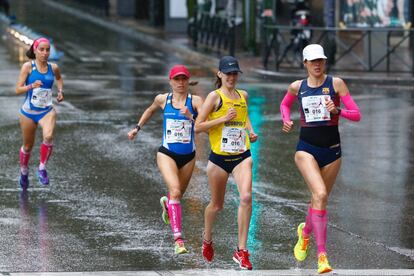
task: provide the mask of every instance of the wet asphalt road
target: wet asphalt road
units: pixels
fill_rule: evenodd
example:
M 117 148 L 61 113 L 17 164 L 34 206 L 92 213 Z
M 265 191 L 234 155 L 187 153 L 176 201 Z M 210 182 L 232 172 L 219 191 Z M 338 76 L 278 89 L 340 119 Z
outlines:
M 36 183 L 35 170 L 38 163 L 38 148 L 41 137 L 39 131 L 30 164 L 31 188 L 24 194 L 18 187 L 18 152 L 21 142 L 17 116 L 23 97 L 14 95 L 14 87 L 22 60 L 22 48 L 3 39 L 0 44 L 0 271 L 81 271 L 216 268 L 235 268 L 231 255 L 236 245 L 237 231 L 236 221 L 237 189 L 231 180 L 228 186 L 225 207 L 217 222 L 215 230 L 216 257 L 214 264 L 206 265 L 201 258 L 201 235 L 203 223 L 203 210 L 209 199 L 205 170 L 209 149 L 206 135 L 197 136 L 197 162 L 193 177 L 184 199 L 184 233 L 191 254 L 174 257 L 170 229 L 161 222 L 158 199 L 167 192 L 156 166 L 155 155 L 161 140 L 161 113 L 155 115 L 133 143 L 127 140 L 126 133 L 136 122 L 138 115 L 149 105 L 156 94 L 168 90 L 167 70 L 174 63 L 187 63 L 200 84 L 192 91 L 203 96 L 213 88 L 214 71 L 176 55 L 158 50 L 90 23 L 68 17 L 64 14 L 41 5 L 42 1 L 36 0 L 34 5 L 22 0 L 11 3 L 18 19 L 38 31 L 53 37 L 57 47 L 65 51 L 65 58 L 58 63 L 64 75 L 66 101 L 56 106 L 58 118 L 54 152 L 47 169 L 51 177 L 51 187 L 41 187 Z M 351 91 L 363 114 L 363 120 L 357 124 L 341 119 L 343 165 L 329 202 L 328 252 L 334 268 L 414 268 L 414 230 L 413 139 L 414 91 L 396 87 L 356 87 Z M 315 245 L 305 264 L 296 264 L 292 252 L 295 241 L 295 227 L 303 220 L 309 193 L 294 164 L 293 157 L 298 132 L 282 136 L 278 107 L 288 83 L 264 83 L 260 80 L 249 82 L 242 77 L 240 87 L 249 91 L 249 112 L 254 128 L 261 138 L 252 147 L 254 162 L 254 193 L 253 214 L 249 237 L 251 260 L 255 269 L 316 268 Z M 293 112 L 297 125 L 298 113 Z

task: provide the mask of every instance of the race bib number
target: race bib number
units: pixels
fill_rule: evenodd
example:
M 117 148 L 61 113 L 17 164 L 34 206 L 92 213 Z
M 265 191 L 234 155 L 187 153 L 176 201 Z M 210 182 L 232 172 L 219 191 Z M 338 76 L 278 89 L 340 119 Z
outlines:
M 242 153 L 247 150 L 246 149 L 246 130 L 243 128 L 227 127 L 223 127 L 222 133 L 221 150 L 222 152 L 233 153 Z
M 305 116 L 305 120 L 308 124 L 310 122 L 329 121 L 331 119 L 330 114 L 326 107 L 325 98 L 327 96 L 321 95 L 319 96 L 310 96 L 302 98 L 302 103 L 303 109 Z
M 35 107 L 40 108 L 44 108 L 48 107 L 52 105 L 52 91 L 51 89 L 43 88 L 34 88 L 32 94 L 31 100 L 31 104 Z
M 169 143 L 190 143 L 191 139 L 192 122 L 188 120 L 167 119 L 166 122 L 166 142 Z

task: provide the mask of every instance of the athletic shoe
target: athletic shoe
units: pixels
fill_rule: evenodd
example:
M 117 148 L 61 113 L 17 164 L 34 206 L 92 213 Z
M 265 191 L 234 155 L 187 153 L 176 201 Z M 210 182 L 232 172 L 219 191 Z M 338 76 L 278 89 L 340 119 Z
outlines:
M 49 179 L 47 173 L 47 171 L 45 170 L 38 170 L 38 179 L 40 184 L 44 185 L 48 185 L 49 183 Z
M 167 205 L 168 203 L 168 198 L 165 196 L 164 196 L 160 198 L 160 204 L 162 208 L 162 219 L 166 225 L 170 224 L 170 222 L 169 218 Z
M 238 263 L 240 268 L 244 270 L 252 270 L 252 265 L 250 261 L 249 260 L 249 255 L 248 250 L 244 249 L 238 249 L 234 252 L 233 256 L 233 260 L 237 263 Z
M 184 242 L 180 239 L 175 242 L 175 254 L 183 254 L 188 253 L 188 250 L 185 248 L 184 243 Z
M 211 241 L 207 241 L 203 238 L 202 250 L 202 254 L 205 260 L 209 262 L 211 262 L 212 261 L 214 257 L 214 253 L 213 242 Z
M 320 253 L 318 257 L 318 273 L 320 274 L 330 272 L 333 270 L 328 261 L 327 256 L 325 253 Z
M 297 229 L 298 240 L 294 248 L 294 254 L 295 258 L 299 261 L 303 261 L 306 259 L 308 250 L 309 248 L 309 243 L 310 239 L 309 237 L 305 239 L 303 236 L 302 231 L 305 226 L 305 223 L 300 223 Z
M 19 182 L 20 185 L 23 190 L 27 190 L 27 189 L 29 185 L 29 183 L 28 174 L 25 175 L 21 173 L 20 175 Z

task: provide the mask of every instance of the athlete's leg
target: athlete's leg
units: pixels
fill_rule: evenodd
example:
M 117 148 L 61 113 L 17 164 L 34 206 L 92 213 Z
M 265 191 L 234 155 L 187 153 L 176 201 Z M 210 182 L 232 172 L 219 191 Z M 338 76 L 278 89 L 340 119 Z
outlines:
M 295 155 L 295 162 L 311 193 L 311 207 L 314 209 L 323 210 L 326 208 L 328 192 L 322 176 L 321 171 L 319 167 L 317 162 L 312 155 L 306 152 L 302 151 L 297 151 Z
M 180 239 L 182 235 L 181 216 L 181 206 L 180 201 L 182 197 L 180 186 L 180 181 L 178 175 L 178 171 L 179 171 L 175 162 L 172 158 L 158 151 L 157 156 L 157 163 L 166 184 L 169 192 L 170 198 L 168 204 L 168 212 L 170 220 L 171 227 L 175 240 Z
M 336 180 L 336 178 L 339 172 L 341 164 L 341 158 L 340 158 L 322 168 L 321 167 L 321 171 L 322 177 L 326 186 L 328 195 L 328 197 L 330 193 Z
M 40 161 L 39 170 L 45 170 L 46 165 L 52 153 L 53 147 L 53 141 L 54 133 L 56 122 L 56 111 L 53 109 L 48 113 L 39 121 L 39 125 L 42 127 L 43 139 L 42 143 L 40 147 Z
M 295 161 L 312 195 L 311 206 L 311 218 L 310 218 L 318 249 L 318 255 L 321 253 L 326 253 L 325 245 L 326 243 L 327 214 L 326 209 L 328 193 L 328 190 L 324 181 L 318 164 L 312 155 L 303 151 L 297 151 L 295 155 Z
M 181 195 L 185 195 L 184 194 L 188 186 L 190 179 L 191 179 L 195 164 L 196 158 L 194 157 L 191 161 L 186 164 L 181 168 L 179 169 L 178 174 L 180 186 L 180 189 Z
M 25 175 L 27 175 L 28 171 L 28 163 L 30 158 L 30 154 L 34 144 L 37 125 L 33 120 L 21 114 L 19 115 L 20 127 L 21 127 L 23 144 L 20 150 L 20 163 L 21 173 Z
M 212 231 L 215 219 L 218 213 L 223 209 L 225 193 L 226 189 L 226 185 L 229 175 L 226 171 L 210 161 L 209 160 L 207 167 L 207 173 L 210 190 L 211 196 L 210 202 L 205 209 L 204 219 L 204 239 L 208 241 L 212 241 Z
M 238 245 L 239 249 L 246 249 L 247 243 L 248 233 L 252 210 L 252 158 L 248 157 L 235 167 L 232 173 L 237 185 L 240 197 L 240 201 L 238 211 Z

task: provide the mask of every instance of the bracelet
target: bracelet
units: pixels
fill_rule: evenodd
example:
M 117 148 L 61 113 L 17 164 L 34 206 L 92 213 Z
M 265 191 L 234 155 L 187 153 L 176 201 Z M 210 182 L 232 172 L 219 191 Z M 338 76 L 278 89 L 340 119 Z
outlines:
M 137 131 L 140 131 L 141 127 L 138 123 L 135 127 L 136 130 L 137 128 Z
M 33 88 L 32 84 L 30 84 L 26 87 L 28 88 L 27 91 L 31 90 Z

